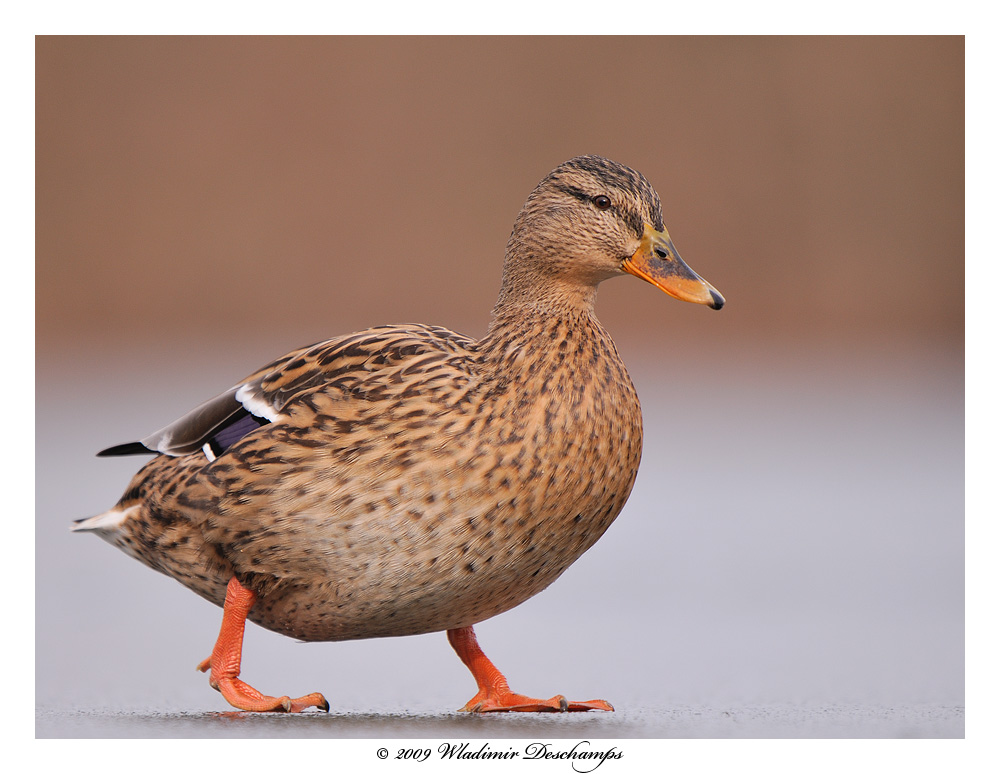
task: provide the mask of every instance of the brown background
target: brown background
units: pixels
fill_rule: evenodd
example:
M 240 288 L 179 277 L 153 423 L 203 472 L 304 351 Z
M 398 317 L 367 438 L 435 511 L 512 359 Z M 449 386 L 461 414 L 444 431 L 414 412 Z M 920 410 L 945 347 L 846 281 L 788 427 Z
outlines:
M 37 48 L 37 339 L 40 362 L 97 337 L 124 337 L 155 345 L 268 337 L 285 347 L 374 324 L 409 321 L 437 322 L 475 334 L 483 332 L 497 288 L 503 248 L 516 211 L 536 182 L 553 166 L 578 153 L 602 154 L 642 170 L 662 195 L 667 225 L 684 258 L 728 297 L 724 316 L 671 307 L 653 289 L 620 280 L 603 288 L 600 312 L 616 336 L 659 336 L 676 326 L 729 342 L 792 331 L 818 337 L 940 337 L 957 346 L 963 325 L 963 40 L 959 38 L 39 38 Z

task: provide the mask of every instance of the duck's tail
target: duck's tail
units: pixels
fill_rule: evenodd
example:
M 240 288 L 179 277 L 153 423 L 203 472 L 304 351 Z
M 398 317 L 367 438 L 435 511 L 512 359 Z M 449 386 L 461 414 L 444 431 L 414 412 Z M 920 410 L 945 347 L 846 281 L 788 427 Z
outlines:
M 78 532 L 95 532 L 107 539 L 112 539 L 118 533 L 123 522 L 132 515 L 140 505 L 136 503 L 125 507 L 119 506 L 97 515 L 74 521 L 71 527 L 71 531 Z

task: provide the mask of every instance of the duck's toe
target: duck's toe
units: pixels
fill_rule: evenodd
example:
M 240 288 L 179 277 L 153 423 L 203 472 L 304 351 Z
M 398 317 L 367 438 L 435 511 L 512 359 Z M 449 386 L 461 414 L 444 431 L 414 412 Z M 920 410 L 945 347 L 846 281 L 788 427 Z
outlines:
M 537 699 L 507 691 L 497 690 L 489 691 L 481 691 L 459 711 L 478 713 L 497 712 L 570 712 L 594 710 L 614 711 L 613 706 L 605 700 L 569 701 L 560 694 L 547 700 Z
M 253 712 L 279 712 L 298 713 L 310 707 L 316 707 L 323 711 L 329 711 L 329 704 L 320 693 L 313 693 L 294 699 L 287 696 L 273 697 L 264 695 L 238 678 L 223 678 L 218 681 L 218 688 L 227 702 L 237 709 Z

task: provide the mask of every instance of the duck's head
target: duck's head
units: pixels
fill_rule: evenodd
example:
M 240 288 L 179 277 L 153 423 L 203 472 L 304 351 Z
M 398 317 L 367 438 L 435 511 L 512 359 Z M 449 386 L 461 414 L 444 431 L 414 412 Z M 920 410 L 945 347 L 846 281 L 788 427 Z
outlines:
M 540 285 L 572 295 L 575 289 L 592 297 L 594 288 L 603 280 L 626 272 L 645 280 L 676 298 L 721 310 L 725 298 L 687 266 L 676 251 L 664 225 L 658 194 L 641 174 L 625 166 L 598 156 L 580 156 L 565 162 L 548 174 L 529 196 L 517 218 L 508 246 L 504 269 L 504 286 L 507 291 Z

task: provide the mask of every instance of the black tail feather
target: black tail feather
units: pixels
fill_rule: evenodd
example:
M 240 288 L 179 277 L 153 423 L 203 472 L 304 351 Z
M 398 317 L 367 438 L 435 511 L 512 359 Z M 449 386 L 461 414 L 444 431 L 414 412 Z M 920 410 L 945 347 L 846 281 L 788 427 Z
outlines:
M 124 456 L 142 454 L 157 454 L 157 452 L 148 448 L 140 442 L 131 442 L 111 447 L 98 452 L 97 457 Z

